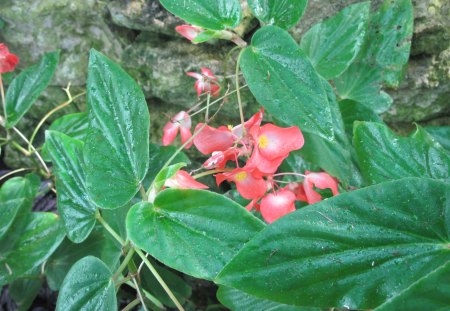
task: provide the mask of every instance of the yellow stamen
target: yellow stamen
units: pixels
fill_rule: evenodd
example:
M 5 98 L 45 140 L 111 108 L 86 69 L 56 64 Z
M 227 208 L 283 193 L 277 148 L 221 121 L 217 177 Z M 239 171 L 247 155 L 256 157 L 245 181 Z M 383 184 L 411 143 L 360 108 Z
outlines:
M 261 135 L 258 140 L 258 144 L 259 148 L 263 149 L 267 147 L 269 144 L 269 140 L 266 135 Z
M 246 179 L 247 177 L 247 172 L 246 172 L 242 171 L 244 172 L 240 172 L 235 175 L 235 178 L 236 182 L 240 182 Z
M 233 127 L 232 125 L 228 125 L 227 127 L 230 131 L 234 128 Z

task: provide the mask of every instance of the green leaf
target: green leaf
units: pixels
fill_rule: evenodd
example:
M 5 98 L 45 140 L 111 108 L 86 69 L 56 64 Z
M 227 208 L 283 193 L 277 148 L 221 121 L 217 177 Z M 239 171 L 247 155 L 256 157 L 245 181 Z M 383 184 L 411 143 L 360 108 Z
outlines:
M 16 240 L 14 244 L 10 245 L 8 251 L 2 251 L 2 255 L 0 258 L 0 286 L 7 284 L 28 271 L 39 266 L 49 257 L 62 241 L 64 237 L 64 231 L 58 216 L 52 213 L 33 213 L 28 215 L 26 225 L 21 232 L 20 238 Z
M 65 278 L 60 290 L 57 302 L 56 311 L 68 311 L 89 310 L 106 311 L 117 310 L 117 303 L 114 285 L 112 278 L 112 274 L 109 268 L 98 258 L 91 256 L 87 256 L 75 263 Z
M 92 200 L 102 208 L 116 208 L 124 205 L 132 199 L 139 189 L 142 181 L 147 172 L 149 155 L 149 114 L 146 102 L 142 91 L 133 79 L 117 65 L 95 50 L 91 50 L 88 71 L 87 94 L 90 118 L 90 125 L 84 149 L 84 156 L 86 167 L 86 188 Z
M 258 297 L 300 306 L 339 307 L 350 309 L 371 309 L 396 296 L 440 267 L 447 265 L 450 259 L 450 217 L 450 183 L 428 179 L 406 178 L 369 187 L 340 195 L 296 211 L 267 227 L 248 242 L 216 278 L 215 282 L 241 290 Z
M 39 64 L 34 65 L 26 69 L 15 78 L 7 89 L 5 101 L 6 101 L 6 110 L 7 116 L 6 127 L 11 128 L 16 125 L 26 112 L 30 109 L 32 105 L 49 83 L 56 69 L 59 59 L 59 51 L 46 53 Z
M 321 81 L 307 57 L 287 32 L 275 26 L 266 26 L 257 31 L 252 38 L 252 45 L 244 49 L 241 55 L 240 65 L 250 89 L 260 104 L 270 113 L 283 122 L 291 126 L 298 126 L 302 131 L 317 135 L 329 140 L 333 139 L 332 117 L 326 94 Z
M 91 201 L 87 194 L 85 182 L 86 176 L 84 169 L 83 156 L 83 147 L 84 143 L 78 140 L 61 133 L 54 131 L 46 131 L 46 143 L 53 162 L 53 170 L 56 177 L 57 201 L 57 207 L 63 221 L 68 238 L 74 242 L 79 243 L 86 239 L 94 227 L 96 220 L 95 215 L 97 208 Z
M 387 302 L 374 310 L 378 311 L 398 311 L 421 310 L 448 310 L 450 303 L 450 262 L 445 265 L 433 271 L 408 288 L 393 299 Z
M 170 12 L 191 24 L 213 30 L 221 30 L 227 28 L 233 28 L 237 27 L 240 21 L 242 12 L 239 0 L 218 0 L 214 1 L 206 0 L 185 0 L 181 1 L 177 0 L 160 0 L 160 3 Z
M 385 0 L 383 4 L 377 12 L 371 17 L 369 31 L 367 35 L 366 43 L 361 52 L 360 58 L 364 60 L 369 66 L 378 68 L 382 75 L 383 81 L 390 87 L 398 87 L 404 72 L 404 66 L 408 63 L 413 33 L 413 24 L 414 20 L 413 11 L 411 0 Z
M 358 60 L 353 63 L 347 70 L 334 81 L 337 93 L 341 99 L 348 99 L 353 100 L 367 107 L 377 113 L 381 113 L 387 110 L 393 104 L 393 99 L 385 92 L 381 90 L 381 80 L 382 78 L 380 72 L 377 67 L 370 66 Z
M 389 128 L 382 124 L 366 122 L 355 122 L 354 140 L 354 144 L 361 169 L 364 176 L 370 183 L 377 183 L 389 180 L 411 177 L 449 178 L 450 174 L 450 155 L 424 130 L 420 126 L 410 137 L 403 137 L 395 135 Z
M 300 307 L 283 304 L 253 296 L 246 293 L 233 288 L 231 288 L 224 286 L 220 286 L 217 295 L 218 300 L 225 306 L 231 310 L 260 311 L 319 311 L 322 309 L 316 308 L 310 308 Z
M 156 198 L 153 205 L 145 202 L 139 203 L 132 207 L 127 216 L 127 223 L 128 237 L 136 246 L 141 248 L 166 265 L 190 275 L 209 280 L 213 279 L 223 267 L 239 250 L 242 246 L 264 227 L 264 224 L 249 213 L 241 206 L 221 195 L 206 191 L 192 190 L 167 189 L 159 194 Z
M 66 115 L 59 118 L 54 121 L 51 125 L 48 130 L 60 132 L 78 140 L 84 141 L 87 135 L 88 127 L 89 124 L 88 113 L 84 112 L 79 113 L 75 113 Z M 41 156 L 47 161 L 52 161 L 48 154 L 47 145 L 45 142 L 42 146 Z
M 365 121 L 381 123 L 383 122 L 381 118 L 375 113 L 371 109 L 352 100 L 343 100 L 339 102 L 339 106 L 343 120 L 346 132 L 349 137 L 353 137 L 353 126 L 355 121 Z
M 450 126 L 431 126 L 429 127 L 423 128 L 430 134 L 448 151 L 450 151 Z
M 264 24 L 274 25 L 287 30 L 296 25 L 302 16 L 309 0 L 249 0 L 248 4 L 254 15 Z
M 22 214 L 27 215 L 31 210 L 34 197 L 34 192 L 32 194 L 30 182 L 25 178 L 19 177 L 15 177 L 6 181 L 0 189 L 0 242 L 11 227 L 16 217 L 16 216 L 23 217 Z
M 188 164 L 181 162 L 183 163 L 179 163 L 172 165 L 171 165 L 160 171 L 156 176 L 154 182 L 154 188 L 157 192 L 158 191 L 163 187 L 166 180 L 169 179 L 175 175 L 179 170 L 187 165 Z
M 43 279 L 38 275 L 18 279 L 9 284 L 9 294 L 16 304 L 18 308 L 17 311 L 27 311 L 30 307 L 38 294 L 41 288 L 43 283 Z
M 97 225 L 86 240 L 79 244 L 76 244 L 67 239 L 64 240 L 58 248 L 47 261 L 45 267 L 45 273 L 49 286 L 54 290 L 59 290 L 65 277 L 72 266 L 80 259 L 87 256 L 94 256 L 100 259 L 113 271 L 117 266 L 121 255 L 122 254 L 121 247 L 102 226 Z
M 366 33 L 370 7 L 370 2 L 362 2 L 347 7 L 334 16 L 320 23 L 313 26 L 303 37 L 300 46 L 308 56 L 318 73 L 328 80 L 332 79 L 342 74 L 354 60 L 359 52 L 364 40 Z

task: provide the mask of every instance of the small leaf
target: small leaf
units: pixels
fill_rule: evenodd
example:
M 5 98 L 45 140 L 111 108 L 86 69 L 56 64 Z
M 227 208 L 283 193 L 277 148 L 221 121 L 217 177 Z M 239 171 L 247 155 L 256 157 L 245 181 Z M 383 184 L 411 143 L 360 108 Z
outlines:
M 450 152 L 450 126 L 431 126 L 429 127 L 423 128 L 436 139 L 446 150 Z
M 308 2 L 308 0 L 249 0 L 248 4 L 253 13 L 263 24 L 274 25 L 287 30 L 293 27 L 298 23 L 304 12 Z
M 160 3 L 170 12 L 191 24 L 213 30 L 222 30 L 226 28 L 233 28 L 237 27 L 240 21 L 242 12 L 239 0 L 217 0 L 213 1 L 209 0 L 185 0 L 181 1 L 177 0 L 160 0 Z
M 39 266 L 49 257 L 62 241 L 64 237 L 64 230 L 58 216 L 52 213 L 38 213 L 36 212 L 28 215 L 26 224 L 23 230 L 17 230 L 22 233 L 17 241 L 12 245 L 8 245 L 8 251 L 2 250 L 2 255 L 0 258 L 0 286 L 7 284 L 28 271 Z
M 169 179 L 175 175 L 179 170 L 187 165 L 186 163 L 176 163 L 178 164 L 171 165 L 160 171 L 156 176 L 154 182 L 154 188 L 157 192 L 158 191 L 163 187 L 166 180 Z
M 366 121 L 373 122 L 382 123 L 382 119 L 375 113 L 371 109 L 352 100 L 342 100 L 339 102 L 339 106 L 345 127 L 345 131 L 349 137 L 353 137 L 353 126 L 355 121 Z
M 242 71 L 251 91 L 258 101 L 267 111 L 286 124 L 299 127 L 302 131 L 317 135 L 329 140 L 333 139 L 332 117 L 326 94 L 321 81 L 307 57 L 297 44 L 287 32 L 275 26 L 266 26 L 257 31 L 252 38 L 252 45 L 243 50 L 240 63 Z
M 211 280 L 238 251 L 242 246 L 264 227 L 263 223 L 254 217 L 241 206 L 221 195 L 206 191 L 192 190 L 167 189 L 156 197 L 153 207 L 150 203 L 139 203 L 132 207 L 127 216 L 127 227 L 129 239 L 137 246 L 141 248 L 166 265 L 190 275 L 197 277 Z
M 146 102 L 142 91 L 133 79 L 117 65 L 95 50 L 91 50 L 88 71 L 87 94 L 90 118 L 90 125 L 84 149 L 84 156 L 86 168 L 86 187 L 90 197 L 100 208 L 116 208 L 124 205 L 132 199 L 139 189 L 148 169 L 149 149 L 149 114 Z
M 247 243 L 216 278 L 215 282 L 247 292 L 251 295 L 283 303 L 324 308 L 371 309 L 400 295 L 414 284 L 428 277 L 430 273 L 448 264 L 450 257 L 449 245 L 450 211 L 450 183 L 441 181 L 415 178 L 408 178 L 384 183 L 340 195 L 296 211 L 268 226 Z M 434 289 L 430 296 L 438 293 L 439 289 Z
M 89 310 L 106 311 L 117 310 L 117 303 L 114 285 L 112 278 L 112 274 L 109 268 L 98 258 L 91 256 L 87 256 L 75 263 L 70 270 L 65 278 L 60 290 L 57 302 L 56 311 L 68 311 Z
M 20 278 L 9 284 L 9 293 L 11 297 L 14 301 L 18 308 L 17 311 L 27 311 L 30 307 L 37 296 L 41 288 L 43 283 L 43 279 L 38 275 L 28 277 L 24 278 Z
M 357 122 L 355 125 L 354 138 L 354 144 L 361 169 L 364 176 L 370 183 L 377 183 L 389 180 L 410 177 L 449 178 L 450 174 L 450 155 L 424 130 L 420 127 L 409 137 L 403 137 L 395 135 L 389 128 L 382 124 L 366 122 Z
M 46 131 L 46 142 L 49 153 L 52 159 L 54 173 L 56 177 L 57 201 L 57 207 L 62 219 L 69 239 L 76 243 L 80 243 L 87 238 L 96 223 L 95 215 L 97 208 L 91 201 L 87 194 L 85 182 L 86 176 L 84 169 L 83 156 L 83 147 L 84 143 L 78 140 L 61 133 L 54 131 Z
M 31 107 L 32 105 L 49 83 L 56 69 L 59 59 L 59 51 L 55 52 L 46 53 L 39 64 L 34 65 L 26 69 L 17 76 L 12 82 L 8 88 L 5 99 L 6 103 L 6 108 L 7 118 L 6 127 L 11 128 L 16 125 L 19 121 Z
M 300 46 L 309 57 L 317 72 L 323 77 L 328 80 L 332 79 L 343 73 L 354 60 L 359 52 L 364 40 L 366 33 L 370 7 L 370 2 L 362 2 L 347 7 L 334 16 L 320 23 L 313 26 L 303 37 Z

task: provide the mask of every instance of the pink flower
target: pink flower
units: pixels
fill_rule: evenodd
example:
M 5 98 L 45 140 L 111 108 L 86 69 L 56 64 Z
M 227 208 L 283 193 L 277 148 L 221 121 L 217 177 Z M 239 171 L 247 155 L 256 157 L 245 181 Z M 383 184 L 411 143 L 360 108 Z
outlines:
M 190 25 L 181 25 L 176 27 L 175 26 L 175 30 L 181 35 L 191 41 L 197 37 L 202 31 L 203 33 L 203 29 L 199 27 Z
M 217 97 L 220 93 L 220 87 L 217 83 L 217 77 L 213 74 L 211 70 L 203 67 L 201 70 L 201 74 L 194 72 L 186 72 L 187 75 L 197 79 L 194 86 L 197 92 L 198 96 L 204 93 L 209 93 L 213 96 Z
M 197 181 L 194 178 L 185 171 L 181 170 L 179 170 L 173 177 L 169 179 L 165 182 L 164 186 L 172 188 L 183 189 L 206 189 L 209 187 Z
M 295 193 L 297 200 L 303 201 L 309 204 L 313 204 L 321 201 L 322 197 L 319 193 L 314 190 L 314 187 L 321 189 L 331 189 L 333 196 L 339 195 L 338 188 L 338 184 L 337 180 L 328 174 L 324 172 L 319 173 L 315 173 L 306 171 L 305 174 L 306 176 L 303 183 L 291 183 L 288 185 L 289 189 Z
M 201 153 L 205 154 L 210 154 L 214 152 L 221 151 L 225 151 L 229 148 L 233 146 L 235 138 L 231 130 L 224 126 L 222 126 L 216 129 L 210 126 L 206 125 L 203 129 L 194 139 L 194 143 L 196 147 Z M 194 131 L 197 132 L 203 125 L 203 123 L 198 123 Z
M 0 74 L 13 71 L 18 63 L 19 63 L 19 59 L 17 55 L 10 53 L 8 48 L 5 44 L 1 43 L 0 44 Z
M 184 144 L 192 135 L 190 131 L 191 125 L 191 119 L 189 115 L 185 111 L 181 111 L 172 118 L 164 127 L 163 131 L 162 144 L 165 146 L 169 145 L 173 142 L 179 131 L 180 131 L 182 144 Z M 185 149 L 188 149 L 192 144 L 192 142 L 186 146 Z
M 266 193 L 267 189 L 267 185 L 265 181 L 262 177 L 253 175 L 251 170 L 243 168 L 237 168 L 233 170 L 233 171 L 216 175 L 216 181 L 219 186 L 224 180 L 235 182 L 237 190 L 241 196 L 247 199 L 257 199 L 261 197 Z
M 286 189 L 282 189 L 277 192 L 274 192 L 265 196 L 261 201 L 260 208 L 261 213 L 264 219 L 269 223 L 271 223 L 283 216 L 296 210 L 294 202 L 296 198 L 294 193 Z

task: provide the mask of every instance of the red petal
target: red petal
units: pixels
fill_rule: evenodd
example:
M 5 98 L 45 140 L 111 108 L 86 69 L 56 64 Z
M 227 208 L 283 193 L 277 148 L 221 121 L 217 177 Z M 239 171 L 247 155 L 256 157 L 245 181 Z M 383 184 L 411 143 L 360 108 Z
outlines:
M 304 202 L 308 202 L 304 188 L 303 184 L 301 183 L 289 183 L 285 188 L 293 192 L 296 196 L 296 200 L 302 201 Z
M 201 28 L 195 26 L 189 25 L 181 25 L 176 27 L 175 26 L 175 30 L 181 35 L 191 41 L 197 37 L 197 35 L 203 31 Z
M 217 78 L 212 72 L 209 68 L 203 67 L 201 69 L 202 74 L 207 77 L 213 80 L 217 80 Z
M 243 169 L 238 168 L 238 169 L 233 170 L 232 175 L 232 181 L 234 181 L 236 185 L 237 190 L 241 195 L 243 197 L 247 199 L 253 199 L 261 197 L 266 193 L 267 187 L 266 183 L 264 179 L 255 177 L 250 171 Z
M 295 194 L 290 191 L 285 189 L 281 189 L 280 191 L 272 193 L 267 195 L 261 200 L 260 209 L 262 216 L 269 224 L 281 217 L 291 212 L 295 211 L 295 204 L 294 206 L 295 198 Z
M 323 172 L 319 173 L 309 173 L 306 178 L 312 182 L 316 188 L 323 189 L 331 189 L 334 196 L 339 194 L 338 189 L 338 184 L 337 180 L 328 174 Z
M 180 125 L 171 121 L 170 121 L 164 126 L 163 130 L 163 134 L 162 141 L 163 146 L 167 146 L 171 144 L 174 140 L 178 133 L 179 126 Z
M 210 86 L 211 96 L 216 97 L 218 97 L 220 94 L 220 86 L 217 85 L 213 83 Z
M 280 157 L 287 156 L 291 151 L 300 149 L 304 144 L 304 139 L 302 133 L 298 127 L 281 128 L 272 124 L 267 124 L 261 127 L 256 141 L 257 146 L 262 156 L 270 160 L 273 160 Z
M 273 159 L 273 160 L 266 159 L 265 157 L 261 156 L 260 152 L 258 148 L 254 148 L 251 158 L 248 160 L 246 165 L 250 168 L 254 168 L 258 169 L 261 173 L 268 174 L 272 174 L 276 172 L 278 168 L 284 160 L 288 155 L 285 155 L 281 157 Z
M 167 180 L 166 181 L 164 185 L 167 187 L 175 188 L 180 189 L 206 189 L 209 187 L 199 182 L 198 182 L 190 175 L 185 171 L 179 170 L 175 175 L 175 176 Z
M 183 144 L 192 137 L 190 130 L 184 127 L 180 127 L 181 140 L 182 144 Z M 189 149 L 192 146 L 193 142 L 192 140 L 190 143 L 185 146 L 185 149 Z
M 321 201 L 322 200 L 322 196 L 317 192 L 314 190 L 312 181 L 306 177 L 303 183 L 308 205 L 309 204 L 314 204 Z
M 199 80 L 203 79 L 202 75 L 198 73 L 194 72 L 186 72 L 186 75 L 190 76 L 198 80 Z
M 194 139 L 194 143 L 196 147 L 201 153 L 206 154 L 210 154 L 216 151 L 224 151 L 233 146 L 234 142 L 234 137 L 230 130 L 224 127 L 222 128 L 216 129 L 207 125 Z M 200 123 L 196 126 L 195 133 L 204 125 Z
M 7 46 L 2 43 L 0 45 L 0 74 L 13 71 L 18 63 L 19 63 L 19 59 L 17 55 L 10 53 L 8 48 L 7 47 Z

